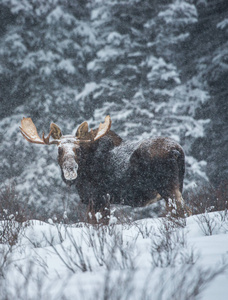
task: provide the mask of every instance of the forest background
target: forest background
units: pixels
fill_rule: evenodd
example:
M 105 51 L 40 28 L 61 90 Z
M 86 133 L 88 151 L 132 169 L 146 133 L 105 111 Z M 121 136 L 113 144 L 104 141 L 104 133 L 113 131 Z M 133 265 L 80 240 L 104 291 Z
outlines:
M 19 133 L 20 120 L 24 117 L 31 117 L 36 125 L 39 133 L 48 133 L 51 121 L 57 123 L 65 134 L 75 133 L 78 125 L 87 119 L 91 128 L 97 127 L 108 113 L 112 117 L 112 129 L 124 139 L 138 140 L 160 135 L 172 137 L 182 145 L 186 154 L 186 170 L 185 191 L 207 185 L 217 189 L 227 189 L 228 177 L 228 9 L 228 0 L 109 0 L 104 1 L 100 0 L 0 0 L 0 182 L 3 190 L 9 183 L 14 185 L 20 201 L 26 205 L 36 218 L 46 219 L 61 216 L 68 201 L 68 210 L 73 212 L 78 202 L 78 197 L 74 188 L 68 189 L 61 179 L 55 146 L 41 146 L 28 144 Z

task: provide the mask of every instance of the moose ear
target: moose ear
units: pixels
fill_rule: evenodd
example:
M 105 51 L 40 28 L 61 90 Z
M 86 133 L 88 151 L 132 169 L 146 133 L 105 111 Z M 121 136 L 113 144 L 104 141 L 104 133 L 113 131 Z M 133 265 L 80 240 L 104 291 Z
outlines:
M 50 127 L 51 133 L 52 138 L 55 139 L 60 139 L 62 135 L 61 129 L 54 123 L 51 123 Z
M 87 122 L 83 122 L 78 128 L 76 134 L 76 138 L 80 139 L 84 139 L 87 138 L 88 134 L 88 124 Z

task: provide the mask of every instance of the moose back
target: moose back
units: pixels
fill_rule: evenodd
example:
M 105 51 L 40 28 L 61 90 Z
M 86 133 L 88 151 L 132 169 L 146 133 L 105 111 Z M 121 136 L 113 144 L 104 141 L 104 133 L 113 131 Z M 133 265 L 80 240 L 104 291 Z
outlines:
M 105 122 L 100 124 L 99 128 L 89 131 L 87 122 L 84 122 L 79 126 L 75 135 L 63 135 L 60 128 L 55 124 L 51 122 L 50 131 L 46 139 L 43 134 L 42 138 L 38 135 L 36 127 L 30 118 L 22 118 L 20 130 L 22 134 L 27 141 L 38 144 L 47 145 L 57 144 L 58 150 L 58 161 L 64 182 L 70 185 L 75 184 L 82 202 L 88 204 L 88 212 L 92 222 L 98 221 L 100 214 L 101 222 L 108 223 L 110 203 L 121 203 L 134 207 L 143 206 L 149 203 L 155 199 L 159 199 L 158 195 L 166 201 L 168 211 L 171 204 L 171 210 L 180 208 L 183 209 L 185 205 L 182 196 L 183 183 L 185 168 L 185 156 L 182 148 L 178 143 L 171 139 L 166 137 L 158 137 L 136 142 L 129 141 L 125 142 L 114 132 L 110 130 L 111 124 L 110 116 L 106 116 Z

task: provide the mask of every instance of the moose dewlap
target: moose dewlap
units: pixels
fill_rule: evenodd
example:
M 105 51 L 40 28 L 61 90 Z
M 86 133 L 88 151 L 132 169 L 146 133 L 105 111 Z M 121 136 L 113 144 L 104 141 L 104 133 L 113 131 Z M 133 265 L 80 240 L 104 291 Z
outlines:
M 100 222 L 108 223 L 110 211 L 110 203 L 123 203 L 134 207 L 143 206 L 149 203 L 154 199 L 162 198 L 166 200 L 167 207 L 170 211 L 170 200 L 172 201 L 171 210 L 180 208 L 183 210 L 185 206 L 182 196 L 183 183 L 185 168 L 185 157 L 182 147 L 172 139 L 164 137 L 158 137 L 145 140 L 136 143 L 131 141 L 125 142 L 114 132 L 110 130 L 111 126 L 111 117 L 106 115 L 105 122 L 100 124 L 99 128 L 89 131 L 88 123 L 84 122 L 79 126 L 75 135 L 63 135 L 60 128 L 55 124 L 51 122 L 49 136 L 40 138 L 36 128 L 31 118 L 22 118 L 20 130 L 24 138 L 31 143 L 47 145 L 57 144 L 58 150 L 58 161 L 64 182 L 70 185 L 75 184 L 79 195 L 82 202 L 88 204 L 88 215 L 91 222 L 97 222 L 96 216 L 99 214 L 101 218 Z

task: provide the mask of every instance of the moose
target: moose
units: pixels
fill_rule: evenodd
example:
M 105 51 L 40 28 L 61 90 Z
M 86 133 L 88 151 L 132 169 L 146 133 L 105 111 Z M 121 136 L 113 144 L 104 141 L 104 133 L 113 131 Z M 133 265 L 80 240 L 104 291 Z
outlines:
M 89 131 L 88 122 L 83 122 L 78 128 L 75 135 L 63 135 L 60 128 L 53 122 L 50 126 L 50 131 L 47 137 L 43 134 L 41 139 L 31 118 L 22 118 L 20 130 L 23 136 L 28 142 L 37 144 L 48 145 L 56 144 L 58 148 L 58 162 L 61 169 L 62 178 L 66 184 L 71 185 L 75 184 L 80 198 L 82 202 L 88 205 L 88 218 L 95 222 L 100 218 L 100 222 L 107 225 L 110 213 L 110 203 L 123 204 L 135 207 L 144 206 L 161 198 L 165 199 L 167 209 L 170 212 L 176 209 L 189 213 L 182 197 L 183 182 L 185 170 L 185 157 L 183 149 L 178 143 L 171 139 L 166 137 L 157 137 L 137 142 L 129 141 L 125 142 L 116 133 L 111 130 L 111 119 L 109 115 L 105 118 L 104 123 L 100 123 L 99 128 Z

